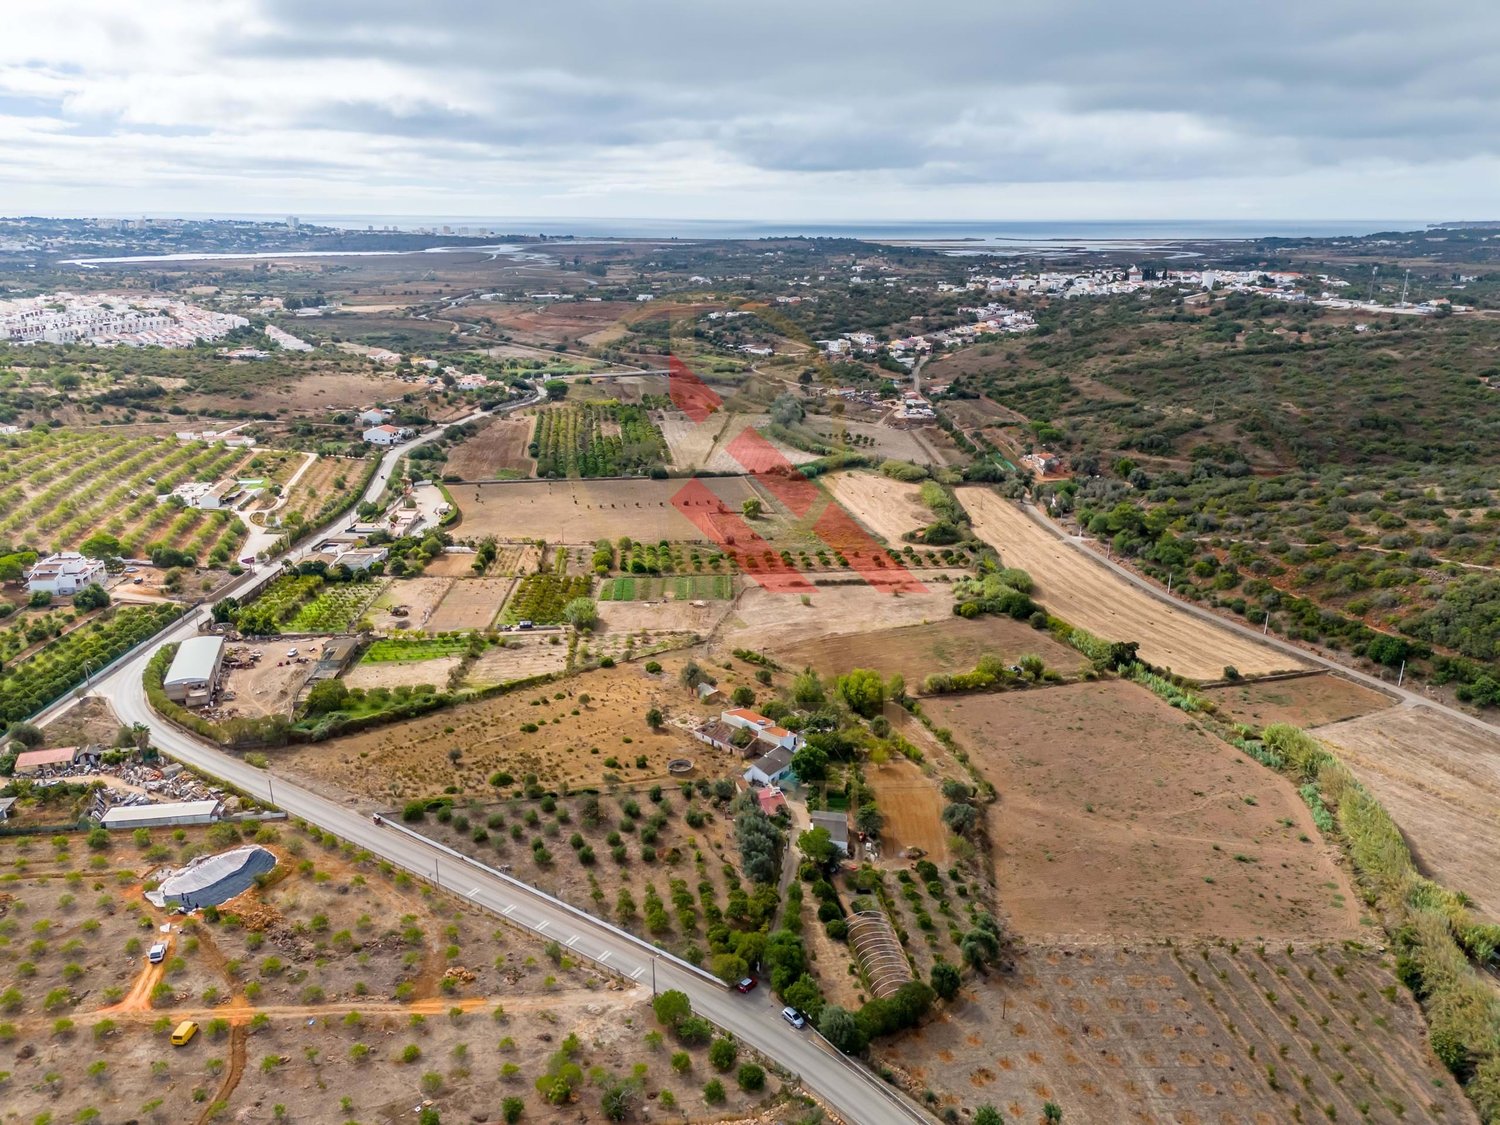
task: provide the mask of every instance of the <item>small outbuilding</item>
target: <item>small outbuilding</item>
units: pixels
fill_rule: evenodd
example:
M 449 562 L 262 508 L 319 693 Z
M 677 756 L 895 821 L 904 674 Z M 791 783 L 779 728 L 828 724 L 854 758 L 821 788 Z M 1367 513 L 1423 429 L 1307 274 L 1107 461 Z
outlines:
M 822 828 L 828 831 L 831 841 L 845 857 L 849 854 L 849 828 L 846 814 L 842 811 L 821 810 L 810 813 L 812 828 Z
M 220 636 L 195 636 L 181 643 L 163 680 L 163 688 L 169 700 L 191 706 L 201 706 L 208 704 L 218 680 L 225 652 L 225 639 Z
M 99 823 L 108 830 L 130 830 L 153 827 L 209 824 L 216 820 L 222 812 L 222 803 L 214 798 L 205 800 L 116 806 L 106 810 Z
M 14 797 L 0 797 L 0 822 L 7 821 L 11 811 L 18 799 Z
M 18 755 L 15 762 L 14 773 L 18 776 L 32 775 L 48 768 L 66 768 L 72 766 L 82 753 L 77 746 L 26 751 Z

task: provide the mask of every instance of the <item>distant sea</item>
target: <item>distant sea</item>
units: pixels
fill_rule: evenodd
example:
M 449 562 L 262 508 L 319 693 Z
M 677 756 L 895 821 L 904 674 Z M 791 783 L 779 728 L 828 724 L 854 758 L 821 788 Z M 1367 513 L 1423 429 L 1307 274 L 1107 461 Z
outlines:
M 628 218 L 593 218 L 305 214 L 298 217 L 304 223 L 358 229 L 392 226 L 403 230 L 448 228 L 456 235 L 465 227 L 472 233 L 571 235 L 582 238 L 747 239 L 793 236 L 847 238 L 886 241 L 943 241 L 972 240 L 982 244 L 1037 245 L 1059 242 L 1075 245 L 1102 242 L 1357 236 L 1383 231 L 1424 229 L 1426 220 L 1073 220 L 1010 222 L 997 220 L 836 223 L 823 222 Z M 238 214 L 212 217 L 276 221 L 279 216 Z

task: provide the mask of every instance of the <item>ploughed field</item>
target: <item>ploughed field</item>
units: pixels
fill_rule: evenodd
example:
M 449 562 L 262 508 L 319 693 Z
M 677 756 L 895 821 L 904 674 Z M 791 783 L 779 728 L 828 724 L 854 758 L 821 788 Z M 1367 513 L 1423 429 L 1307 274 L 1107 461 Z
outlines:
M 1256 763 L 1138 685 L 1116 679 L 1025 691 L 923 700 L 925 714 L 951 732 L 999 793 L 987 820 L 1003 908 L 1019 932 L 1027 938 L 1094 935 L 1144 939 L 1177 936 L 1289 939 L 1354 937 L 1360 934 L 1357 897 L 1291 783 Z
M 1477 912 L 1492 921 L 1500 921 L 1500 897 L 1495 876 L 1500 869 L 1500 732 L 1485 730 L 1421 707 L 1388 709 L 1312 730 L 1378 798 L 1397 823 L 1421 869 L 1446 886 L 1470 895 Z
M 1197 680 L 1219 680 L 1226 667 L 1234 667 L 1243 675 L 1251 676 L 1298 668 L 1302 662 L 1150 596 L 1079 549 L 1043 529 L 1013 503 L 985 487 L 961 487 L 956 492 L 971 517 L 975 532 L 998 551 L 1005 565 L 1027 570 L 1035 584 L 1033 596 L 1054 614 L 1109 641 L 1138 641 L 1140 656 L 1151 664 Z

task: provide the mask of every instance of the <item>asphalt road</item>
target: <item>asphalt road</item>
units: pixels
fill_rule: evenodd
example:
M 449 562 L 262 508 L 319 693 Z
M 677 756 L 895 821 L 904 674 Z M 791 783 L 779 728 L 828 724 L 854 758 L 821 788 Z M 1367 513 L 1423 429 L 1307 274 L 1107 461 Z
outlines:
M 90 693 L 108 699 L 122 724 L 143 724 L 151 730 L 153 744 L 174 759 L 223 781 L 432 882 L 621 976 L 657 990 L 677 988 L 689 995 L 695 1011 L 795 1074 L 828 1108 L 855 1125 L 932 1121 L 924 1113 L 865 1068 L 849 1060 L 809 1028 L 797 1032 L 780 1015 L 781 1007 L 765 985 L 744 996 L 662 954 L 601 920 L 553 900 L 519 880 L 466 859 L 396 824 L 375 825 L 371 809 L 358 807 L 353 796 L 341 804 L 257 768 L 162 720 L 149 706 L 143 685 L 144 670 L 160 645 L 192 637 L 207 610 L 199 609 L 185 616 L 157 641 L 123 657 L 93 680 Z M 260 568 L 218 596 L 228 596 L 249 590 L 283 562 L 303 557 L 323 536 L 344 526 L 346 513 L 306 541 L 308 545 Z M 387 452 L 363 499 L 380 496 L 400 455 L 440 435 L 441 427 Z M 36 721 L 46 721 L 74 705 L 76 694 L 41 713 Z M 535 399 L 505 405 L 515 410 Z

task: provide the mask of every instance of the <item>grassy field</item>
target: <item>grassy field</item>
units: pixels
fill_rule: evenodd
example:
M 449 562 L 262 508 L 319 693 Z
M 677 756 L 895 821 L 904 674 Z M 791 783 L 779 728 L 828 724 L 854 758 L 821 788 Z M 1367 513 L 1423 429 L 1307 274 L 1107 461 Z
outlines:
M 468 649 L 471 640 L 466 636 L 437 636 L 433 637 L 391 637 L 378 639 L 369 646 L 361 656 L 361 663 L 418 662 L 461 654 Z
M 660 578 L 630 576 L 604 580 L 598 595 L 599 601 L 634 601 L 661 600 L 668 597 L 678 600 L 724 600 L 733 597 L 733 579 L 727 575 L 697 575 Z

